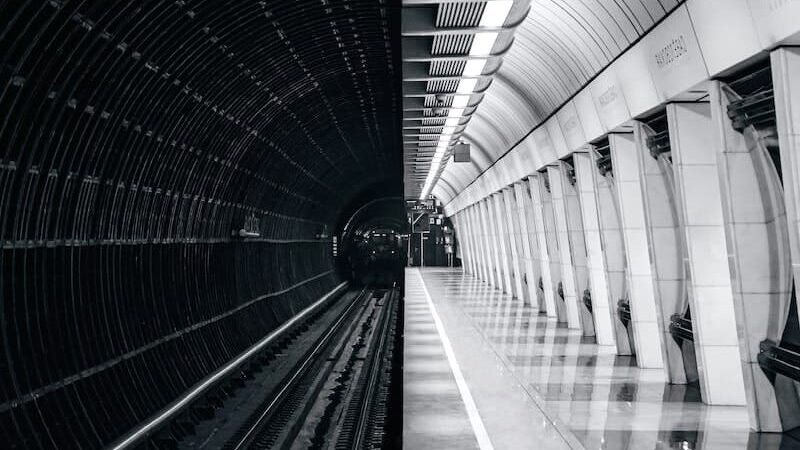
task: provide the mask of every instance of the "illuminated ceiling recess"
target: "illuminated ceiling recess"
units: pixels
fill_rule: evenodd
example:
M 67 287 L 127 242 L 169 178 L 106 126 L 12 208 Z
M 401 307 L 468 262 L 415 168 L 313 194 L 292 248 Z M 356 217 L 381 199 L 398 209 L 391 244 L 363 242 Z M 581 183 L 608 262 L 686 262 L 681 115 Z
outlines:
M 405 197 L 425 199 L 437 183 L 455 144 L 468 124 L 502 62 L 502 55 L 512 46 L 514 30 L 524 19 L 529 9 L 529 0 L 505 0 L 448 2 L 432 0 L 403 0 L 402 23 L 403 79 L 403 133 L 405 184 Z

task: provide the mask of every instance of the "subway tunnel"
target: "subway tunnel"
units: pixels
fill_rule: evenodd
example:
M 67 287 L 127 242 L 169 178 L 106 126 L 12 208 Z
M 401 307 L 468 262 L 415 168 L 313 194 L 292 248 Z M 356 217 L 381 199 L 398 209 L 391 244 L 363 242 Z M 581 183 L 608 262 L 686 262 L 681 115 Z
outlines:
M 150 448 L 421 449 L 800 449 L 800 329 L 795 282 L 800 273 L 800 6 L 797 2 L 750 0 L 148 0 L 142 1 L 0 0 L 0 338 L 0 447 L 18 449 Z
M 399 53 L 389 44 L 400 28 L 396 11 L 382 1 L 324 5 L 319 2 L 7 2 L 1 7 L 3 75 L 2 235 L 3 337 L 3 432 L 25 447 L 66 448 L 71 444 L 90 449 L 110 443 L 339 283 L 329 239 L 349 203 L 372 185 L 401 196 Z

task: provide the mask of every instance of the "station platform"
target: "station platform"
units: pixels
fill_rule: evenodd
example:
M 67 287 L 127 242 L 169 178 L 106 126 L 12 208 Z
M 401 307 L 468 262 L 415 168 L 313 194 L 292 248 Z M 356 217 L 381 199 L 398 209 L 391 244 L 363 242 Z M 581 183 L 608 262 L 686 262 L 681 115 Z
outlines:
M 788 435 L 750 433 L 746 407 L 704 406 L 697 388 L 665 384 L 665 373 L 659 369 L 638 369 L 632 357 L 616 356 L 612 347 L 603 347 L 530 308 L 526 304 L 456 269 L 406 269 L 404 356 L 404 405 L 403 446 L 407 449 L 695 449 L 757 449 L 800 448 Z

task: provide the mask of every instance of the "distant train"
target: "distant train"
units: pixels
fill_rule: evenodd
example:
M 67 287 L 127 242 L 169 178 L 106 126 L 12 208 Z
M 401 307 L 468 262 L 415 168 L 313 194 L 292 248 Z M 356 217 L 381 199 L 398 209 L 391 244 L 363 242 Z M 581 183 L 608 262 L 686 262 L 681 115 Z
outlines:
M 402 244 L 401 234 L 391 229 L 373 229 L 355 238 L 353 251 L 349 254 L 349 261 L 354 280 L 366 285 L 377 287 L 388 287 L 401 280 L 406 258 L 405 248 Z

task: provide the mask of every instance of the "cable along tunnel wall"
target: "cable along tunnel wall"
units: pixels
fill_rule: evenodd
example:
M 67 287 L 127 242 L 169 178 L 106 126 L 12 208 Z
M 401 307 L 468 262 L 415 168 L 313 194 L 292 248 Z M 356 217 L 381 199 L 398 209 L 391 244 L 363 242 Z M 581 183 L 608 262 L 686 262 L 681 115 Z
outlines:
M 342 206 L 362 187 L 394 175 L 392 145 L 398 135 L 394 111 L 397 95 L 388 80 L 395 79 L 392 49 L 387 44 L 394 29 L 393 15 L 381 1 L 352 2 L 348 9 L 309 1 L 281 2 L 44 2 L 33 0 L 0 5 L 0 241 L 2 248 L 0 263 L 0 441 L 10 446 L 52 448 L 99 447 L 112 441 L 334 287 L 339 281 L 333 269 L 329 232 Z

